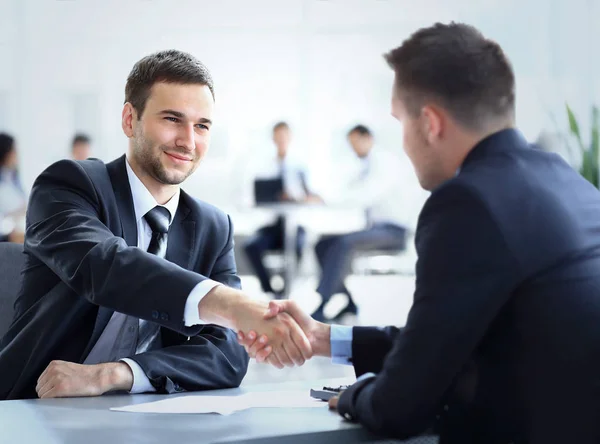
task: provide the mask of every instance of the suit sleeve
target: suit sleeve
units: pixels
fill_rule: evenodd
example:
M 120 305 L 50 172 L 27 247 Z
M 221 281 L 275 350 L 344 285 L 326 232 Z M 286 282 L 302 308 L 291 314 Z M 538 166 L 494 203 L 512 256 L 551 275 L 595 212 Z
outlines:
M 432 422 L 453 382 L 465 367 L 492 322 L 510 296 L 520 279 L 518 265 L 493 218 L 483 203 L 473 191 L 457 183 L 449 183 L 434 193 L 425 205 L 420 218 L 416 242 L 418 256 L 414 302 L 402 332 L 395 337 L 391 350 L 385 359 L 381 372 L 375 377 L 359 382 L 342 394 L 338 407 L 341 414 L 358 421 L 374 432 L 403 439 L 423 432 Z
M 377 328 L 373 327 L 353 327 L 352 354 L 352 363 L 354 367 L 357 378 L 366 373 L 379 373 L 382 369 L 385 357 L 390 351 L 397 335 L 400 334 L 401 329 L 394 327 Z
M 27 226 L 24 250 L 47 266 L 78 295 L 97 305 L 139 318 L 156 322 L 164 326 L 188 335 L 198 331 L 197 327 L 185 328 L 183 318 L 185 303 L 191 290 L 207 277 L 189 271 L 137 248 L 128 246 L 122 238 L 115 236 L 103 221 L 108 217 L 91 180 L 82 166 L 75 162 L 66 160 L 53 164 L 38 177 L 33 186 L 27 214 Z
M 238 344 L 236 334 L 230 329 L 211 324 L 202 325 L 200 332 L 196 335 L 187 337 L 162 329 L 163 345 L 170 344 L 161 349 L 151 351 L 130 357 L 143 369 L 153 387 L 160 393 L 168 393 L 238 387 L 247 371 L 249 357 L 243 347 Z M 235 288 L 242 288 L 237 273 L 234 254 L 233 231 L 231 221 L 227 217 L 228 231 L 224 247 L 213 268 L 210 279 Z

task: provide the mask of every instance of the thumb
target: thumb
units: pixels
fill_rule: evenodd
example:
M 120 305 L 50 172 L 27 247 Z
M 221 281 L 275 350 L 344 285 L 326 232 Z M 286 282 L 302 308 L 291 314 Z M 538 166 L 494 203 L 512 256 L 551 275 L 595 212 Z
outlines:
M 264 316 L 264 319 L 270 319 L 278 315 L 278 314 L 286 311 L 288 301 L 270 301 L 269 304 L 268 309 Z

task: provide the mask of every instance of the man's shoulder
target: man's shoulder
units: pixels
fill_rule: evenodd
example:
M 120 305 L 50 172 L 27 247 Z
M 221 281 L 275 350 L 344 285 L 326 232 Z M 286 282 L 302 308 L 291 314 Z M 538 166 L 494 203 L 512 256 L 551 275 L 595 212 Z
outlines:
M 216 223 L 228 223 L 229 216 L 222 210 L 216 206 L 194 197 L 182 189 L 181 192 L 181 199 L 183 199 L 184 203 L 197 218 L 201 218 L 208 221 L 213 221 Z
M 78 161 L 70 159 L 63 159 L 53 163 L 44 170 L 37 179 L 43 181 L 47 180 L 58 181 L 68 183 L 76 183 L 82 180 L 90 180 L 92 181 L 100 175 L 106 175 L 106 165 L 100 159 L 91 159 L 82 161 Z

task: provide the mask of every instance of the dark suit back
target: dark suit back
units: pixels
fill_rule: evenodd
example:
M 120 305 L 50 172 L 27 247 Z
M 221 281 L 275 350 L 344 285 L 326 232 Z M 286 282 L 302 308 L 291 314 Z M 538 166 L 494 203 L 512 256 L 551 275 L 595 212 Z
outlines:
M 81 363 L 96 342 L 114 311 L 155 322 L 162 326 L 163 349 L 132 357 L 143 369 L 157 390 L 167 392 L 238 385 L 246 371 L 248 358 L 230 330 L 212 325 L 184 327 L 183 314 L 187 297 L 196 284 L 208 278 L 239 288 L 233 253 L 233 232 L 229 218 L 217 208 L 193 199 L 182 190 L 177 212 L 170 227 L 166 261 L 137 248 L 137 232 L 132 199 L 123 157 L 107 165 L 97 160 L 79 162 L 61 161 L 48 168 L 35 182 L 29 202 L 25 248 L 27 259 L 23 275 L 23 285 L 15 305 L 15 316 L 12 326 L 0 343 L 0 399 L 34 397 L 36 380 L 51 360 L 63 360 Z M 192 368 L 189 362 L 194 356 L 198 361 Z
M 354 387 L 341 405 L 374 429 L 398 436 L 408 436 L 423 430 L 437 415 L 444 442 L 505 443 L 511 441 L 533 443 L 569 442 L 586 443 L 600 442 L 600 248 L 600 193 L 557 155 L 532 149 L 515 130 L 504 130 L 485 139 L 467 156 L 458 175 L 433 191 L 420 216 L 416 240 L 418 256 L 415 299 L 404 330 L 355 329 L 354 354 L 356 371 L 382 370 L 377 378 Z M 373 412 L 368 414 L 368 403 L 383 404 Z M 368 343 L 377 342 L 382 346 L 367 348 Z

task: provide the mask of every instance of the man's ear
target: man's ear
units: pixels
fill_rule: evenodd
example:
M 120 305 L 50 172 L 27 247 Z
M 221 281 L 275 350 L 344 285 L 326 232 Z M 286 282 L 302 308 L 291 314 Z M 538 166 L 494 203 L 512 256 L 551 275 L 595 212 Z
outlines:
M 429 105 L 422 108 L 421 116 L 423 127 L 423 131 L 428 143 L 432 144 L 442 136 L 445 123 L 445 115 L 440 108 L 430 105 Z
M 127 102 L 124 105 L 122 113 L 122 128 L 126 136 L 129 138 L 133 137 L 135 130 L 135 126 L 137 122 L 137 112 L 131 103 Z

